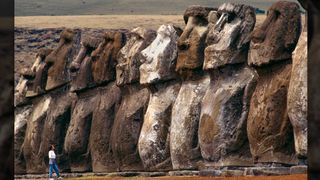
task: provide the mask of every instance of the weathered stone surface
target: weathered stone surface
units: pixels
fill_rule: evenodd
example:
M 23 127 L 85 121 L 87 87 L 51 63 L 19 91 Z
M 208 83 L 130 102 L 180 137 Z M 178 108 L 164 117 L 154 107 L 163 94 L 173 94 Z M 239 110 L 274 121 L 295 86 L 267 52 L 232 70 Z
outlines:
M 157 84 L 153 86 L 153 92 L 151 93 L 149 102 L 147 110 L 144 116 L 144 120 L 139 139 L 138 146 L 139 150 L 139 154 L 143 163 L 145 170 L 152 170 L 156 171 L 172 169 L 170 154 L 170 131 L 171 117 L 172 107 L 175 101 L 179 91 L 180 87 L 180 82 L 176 81 L 170 81 L 161 84 Z
M 22 147 L 24 139 L 27 126 L 27 122 L 32 110 L 32 105 L 27 105 L 29 106 L 20 107 L 15 109 L 14 136 L 14 154 L 15 160 L 14 158 L 15 166 L 15 174 L 22 174 L 26 173 L 26 167 L 25 160 L 23 154 L 23 147 Z
M 111 140 L 110 138 L 115 116 L 116 113 L 120 104 L 121 96 L 121 92 L 119 87 L 117 87 L 115 82 L 111 82 L 107 86 L 99 88 L 99 98 L 93 113 L 91 128 L 90 133 L 90 138 L 89 140 L 92 165 L 92 172 L 112 172 L 116 171 L 115 162 L 113 157 L 113 153 L 111 144 Z
M 252 36 L 249 55 L 248 63 L 251 65 L 255 65 L 260 66 L 274 61 L 278 61 L 286 59 L 290 59 L 298 41 L 301 30 L 301 15 L 299 5 L 294 2 L 280 1 L 275 3 L 269 8 L 267 17 L 261 26 L 253 31 Z
M 41 97 L 40 97 L 34 101 L 33 106 L 32 112 L 29 118 L 27 123 L 27 127 L 23 144 L 23 150 L 24 158 L 26 162 L 26 172 L 29 173 L 36 173 L 43 172 L 47 169 L 44 161 L 43 157 L 38 156 L 42 139 L 42 135 L 43 131 L 44 123 L 46 119 L 52 99 L 50 96 L 43 96 Z
M 172 119 L 170 131 L 170 151 L 173 169 L 195 169 L 199 160 L 201 160 L 201 156 L 200 151 L 198 140 L 198 128 L 200 116 L 201 108 L 201 102 L 210 82 L 210 77 L 207 75 L 203 76 L 198 73 L 193 74 L 193 79 L 189 79 L 183 82 L 176 100 L 173 106 L 172 113 Z
M 47 56 L 45 60 L 46 64 L 48 64 L 49 67 L 48 71 L 48 75 L 46 87 L 46 90 L 50 90 L 58 87 L 61 86 L 70 81 L 70 76 L 68 71 L 68 67 L 71 62 L 73 57 L 77 52 L 79 48 L 80 34 L 81 33 L 70 29 L 65 29 L 61 34 L 59 43 L 56 49 L 55 49 Z
M 177 52 L 177 45 L 178 33 L 173 25 L 162 25 L 158 30 L 156 39 L 144 50 L 141 52 L 143 64 L 140 67 L 140 84 L 148 84 L 151 91 L 150 99 L 146 113 L 144 116 L 144 122 L 141 131 L 138 143 L 139 153 L 145 169 L 148 170 L 152 170 L 156 171 L 172 169 L 170 154 L 169 141 L 170 137 L 169 133 L 170 129 L 172 107 L 180 88 L 180 83 L 175 80 L 169 81 L 177 76 L 174 70 L 176 64 Z
M 300 36 L 297 46 L 293 54 L 293 62 L 290 83 L 288 93 L 288 115 L 294 130 L 295 146 L 296 153 L 300 159 L 301 158 L 305 159 L 307 156 L 307 145 L 308 147 L 307 138 L 308 140 L 307 133 L 307 129 L 308 125 L 307 120 L 307 103 L 308 105 L 307 96 L 307 62 L 308 64 L 307 55 L 307 27 L 305 24 L 304 30 Z
M 140 77 L 139 74 L 139 68 L 141 64 L 140 60 L 141 58 L 141 51 L 151 44 L 151 43 L 155 38 L 157 33 L 153 30 L 149 30 L 139 27 L 137 27 L 130 32 L 130 36 L 127 41 L 125 45 L 121 49 L 118 54 L 117 60 L 116 73 L 116 77 L 117 85 L 121 85 L 138 82 Z
M 148 89 L 142 87 L 138 84 L 133 84 L 123 87 L 122 92 L 122 100 L 119 109 L 116 114 L 112 131 L 111 136 L 112 152 L 114 153 L 115 163 L 116 169 L 122 171 L 139 170 L 143 170 L 143 166 L 138 152 L 138 141 L 140 133 L 141 128 L 143 123 L 143 117 L 146 111 L 149 99 L 150 93 Z
M 70 71 L 74 73 L 73 74 L 74 77 L 72 81 L 71 91 L 77 91 L 85 89 L 90 87 L 93 86 L 93 80 L 91 68 L 92 64 L 92 59 L 91 54 L 98 46 L 102 39 L 97 38 L 93 37 L 86 35 L 88 36 L 83 36 L 81 40 L 81 47 L 77 56 L 76 57 L 72 62 L 70 66 Z
M 255 25 L 256 20 L 255 15 L 255 11 L 253 7 L 241 4 L 223 3 L 219 8 L 216 14 L 216 18 L 213 19 L 214 13 L 210 13 L 212 21 L 216 19 L 216 23 L 209 31 L 206 40 L 206 44 L 208 45 L 205 49 L 205 57 L 203 67 L 204 70 L 213 69 L 223 66 L 227 64 L 233 64 L 242 63 L 247 61 L 248 54 L 248 50 L 250 45 L 250 34 L 253 29 Z
M 304 165 L 299 165 L 301 166 L 294 166 L 290 167 L 290 174 L 307 174 L 308 172 L 308 166 Z
M 291 70 L 291 60 L 288 60 L 272 64 L 267 67 L 256 68 L 259 75 L 259 79 L 254 93 L 253 94 L 250 104 L 250 109 L 248 117 L 248 124 L 247 129 L 251 152 L 255 162 L 266 162 L 273 163 L 271 162 L 290 164 L 295 164 L 296 160 L 294 156 L 294 152 L 292 127 L 289 120 L 287 112 L 287 96 Z
M 202 68 L 204 57 L 205 41 L 208 31 L 208 15 L 210 11 L 215 10 L 215 8 L 204 7 L 198 6 L 191 6 L 186 9 L 184 14 L 184 18 L 186 25 L 178 41 L 178 57 L 177 61 L 176 70 L 179 71 L 185 69 L 193 69 Z
M 258 75 L 254 69 L 248 67 L 244 64 L 240 64 L 236 65 L 228 65 L 212 72 L 210 84 L 206 92 L 202 102 L 199 129 L 199 141 L 202 157 L 209 162 L 214 162 L 214 166 L 248 166 L 253 164 L 247 137 L 246 127 L 251 97 L 257 83 Z
M 91 162 L 89 140 L 93 112 L 99 99 L 99 93 L 98 89 L 93 89 L 89 90 L 77 94 L 77 99 L 73 108 L 70 123 L 66 135 L 64 145 L 64 151 L 68 158 L 70 162 L 70 167 L 72 172 L 83 172 L 91 170 Z
M 116 74 L 115 69 L 117 61 L 117 56 L 121 48 L 125 45 L 126 39 L 125 33 L 123 32 L 113 31 L 109 31 L 104 34 L 104 42 L 100 43 L 98 48 L 94 51 L 91 54 L 93 62 L 92 63 L 92 71 L 93 79 L 96 84 L 101 84 L 116 79 Z
M 50 144 L 55 144 L 55 151 L 57 158 L 56 158 L 60 171 L 68 171 L 69 169 L 68 158 L 63 149 L 63 146 L 65 139 L 71 116 L 72 104 L 75 99 L 75 95 L 66 91 L 58 91 L 50 93 L 51 100 L 50 107 L 47 113 L 47 116 L 42 127 L 41 142 L 39 151 L 37 155 L 42 158 L 46 166 L 46 171 L 48 166 L 48 158 L 49 160 L 48 153 Z
M 183 171 L 169 171 L 169 173 L 167 173 L 171 176 L 199 176 L 199 171 L 181 170 Z
M 244 173 L 244 175 L 249 176 L 274 176 L 289 175 L 290 173 L 290 168 L 288 167 L 252 167 L 248 168 L 245 168 Z
M 143 63 L 140 67 L 140 83 L 145 84 L 157 82 L 160 80 L 163 81 L 175 78 L 176 74 L 175 75 L 175 70 L 177 55 L 177 41 L 179 37 L 178 33 L 175 29 L 173 25 L 161 25 L 157 32 L 157 36 L 153 42 L 145 49 L 141 53 L 141 62 Z

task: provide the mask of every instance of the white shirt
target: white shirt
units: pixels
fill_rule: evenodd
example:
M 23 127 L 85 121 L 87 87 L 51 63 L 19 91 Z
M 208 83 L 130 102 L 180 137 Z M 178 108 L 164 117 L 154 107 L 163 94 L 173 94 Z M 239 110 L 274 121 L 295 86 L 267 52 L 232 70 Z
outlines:
M 56 155 L 53 150 L 50 150 L 48 154 L 50 160 L 51 159 L 55 159 L 56 157 Z

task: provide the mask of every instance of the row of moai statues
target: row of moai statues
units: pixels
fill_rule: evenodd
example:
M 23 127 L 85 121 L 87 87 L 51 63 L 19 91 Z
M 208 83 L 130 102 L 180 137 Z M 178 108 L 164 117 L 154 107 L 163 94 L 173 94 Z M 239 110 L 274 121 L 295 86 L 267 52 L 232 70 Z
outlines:
M 75 172 L 158 171 L 199 169 L 211 167 L 268 165 L 272 164 L 293 165 L 306 162 L 307 157 L 306 72 L 307 65 L 306 50 L 306 25 L 301 35 L 301 16 L 299 4 L 281 1 L 272 5 L 263 24 L 255 29 L 256 17 L 254 8 L 243 4 L 224 3 L 218 8 L 191 6 L 184 12 L 185 30 L 171 25 L 163 25 L 156 31 L 138 27 L 128 32 L 108 31 L 101 37 L 81 36 L 79 32 L 67 29 L 62 32 L 58 47 L 54 50 L 44 50 L 40 51 L 32 68 L 24 72 L 16 88 L 15 157 L 16 173 L 38 173 L 47 171 L 47 151 L 51 143 L 57 144 L 57 160 L 62 170 Z

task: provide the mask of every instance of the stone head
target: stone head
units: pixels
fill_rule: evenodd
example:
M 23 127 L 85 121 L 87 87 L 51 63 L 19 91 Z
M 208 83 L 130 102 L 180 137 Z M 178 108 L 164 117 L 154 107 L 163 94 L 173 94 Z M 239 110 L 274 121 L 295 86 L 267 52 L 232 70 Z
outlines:
M 301 30 L 301 17 L 300 8 L 298 4 L 294 2 L 279 1 L 273 4 L 269 9 L 267 13 L 267 17 L 261 26 L 257 28 L 252 32 L 252 36 L 250 48 L 248 61 L 250 65 L 254 65 L 259 66 L 275 61 L 291 59 L 292 53 L 298 41 Z
M 178 40 L 178 56 L 176 68 L 176 72 L 184 69 L 194 69 L 201 68 L 203 64 L 204 57 L 205 41 L 208 31 L 208 15 L 210 11 L 215 10 L 214 8 L 205 7 L 197 6 L 191 6 L 186 9 L 184 15 L 184 19 L 186 26 L 183 31 L 183 32 Z
M 75 91 L 80 90 L 87 88 L 93 84 L 91 68 L 92 61 L 91 57 L 91 53 L 96 49 L 101 41 L 101 39 L 93 37 L 89 35 L 84 35 L 81 40 L 80 45 L 81 43 L 81 47 L 80 50 L 77 55 L 72 62 L 70 66 L 70 71 L 73 77 L 72 82 L 71 91 Z
M 172 25 L 161 25 L 157 31 L 157 35 L 154 41 L 145 49 L 141 53 L 141 60 L 142 64 L 140 67 L 140 84 L 149 84 L 174 78 L 176 74 L 175 71 L 176 62 L 178 49 L 177 48 L 177 41 L 179 37 L 177 28 Z
M 242 63 L 247 61 L 247 57 L 250 44 L 250 35 L 255 25 L 256 20 L 254 8 L 246 5 L 241 4 L 223 3 L 218 9 L 217 13 L 211 15 L 211 21 L 216 21 L 214 25 L 210 29 L 207 36 L 206 41 L 205 58 L 203 68 L 204 70 L 213 69 L 223 66 L 227 64 L 231 64 Z
M 106 82 L 117 79 L 116 78 L 116 73 L 115 69 L 117 62 L 117 56 L 120 50 L 124 45 L 126 41 L 126 36 L 124 32 L 116 31 L 107 31 L 104 35 L 103 40 L 99 45 L 97 49 L 93 51 L 91 55 L 93 60 L 92 65 L 92 67 L 93 79 L 96 84 L 100 84 Z
M 66 29 L 61 33 L 59 43 L 56 49 L 55 49 L 46 57 L 45 61 L 48 65 L 49 66 L 47 83 L 46 88 L 46 90 L 50 90 L 56 88 L 65 84 L 69 81 L 68 65 L 72 60 L 74 53 L 73 48 L 74 50 L 74 45 L 78 34 L 77 33 L 77 32 L 71 29 Z
M 127 84 L 134 83 L 139 81 L 139 68 L 141 64 L 140 60 L 141 56 L 141 51 L 151 44 L 151 42 L 155 39 L 156 35 L 156 31 L 152 30 L 148 30 L 140 27 L 137 27 L 130 32 L 128 40 L 125 45 L 121 49 L 118 54 L 117 59 L 118 63 L 116 67 L 116 79 L 117 85 L 122 85 Z

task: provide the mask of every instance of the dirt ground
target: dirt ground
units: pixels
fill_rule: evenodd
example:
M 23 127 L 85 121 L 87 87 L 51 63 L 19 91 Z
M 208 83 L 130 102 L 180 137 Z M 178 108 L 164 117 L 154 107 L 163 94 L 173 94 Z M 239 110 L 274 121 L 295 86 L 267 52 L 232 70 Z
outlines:
M 155 177 L 92 177 L 72 178 L 65 178 L 63 179 L 74 180 L 104 180 L 102 179 L 111 180 L 160 180 L 181 180 L 185 179 L 190 180 L 307 180 L 307 175 L 305 174 L 300 174 L 298 175 L 278 176 L 265 176 L 245 177 L 205 177 L 185 176 L 175 176 Z

